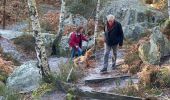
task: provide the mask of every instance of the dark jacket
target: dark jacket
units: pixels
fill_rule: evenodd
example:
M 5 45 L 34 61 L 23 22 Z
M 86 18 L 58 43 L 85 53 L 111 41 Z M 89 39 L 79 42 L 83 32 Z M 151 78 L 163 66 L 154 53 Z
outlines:
M 108 28 L 109 28 L 107 23 L 107 25 L 104 30 L 105 32 L 104 37 L 105 35 L 105 41 L 108 46 L 112 46 L 120 44 L 118 45 L 121 46 L 123 45 L 123 39 L 124 37 L 122 27 L 120 23 L 116 21 L 115 21 L 113 26 L 114 27 L 109 30 Z
M 80 33 L 80 35 L 77 35 L 76 32 L 73 32 L 70 37 L 69 45 L 70 47 L 75 48 L 75 46 L 79 46 L 81 49 L 82 45 L 82 40 L 87 41 L 87 39 L 84 35 Z

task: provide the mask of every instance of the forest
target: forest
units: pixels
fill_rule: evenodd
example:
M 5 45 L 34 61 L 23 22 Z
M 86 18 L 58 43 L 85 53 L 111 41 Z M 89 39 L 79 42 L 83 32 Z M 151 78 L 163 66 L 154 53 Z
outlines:
M 170 0 L 0 0 L 0 100 L 170 100 Z

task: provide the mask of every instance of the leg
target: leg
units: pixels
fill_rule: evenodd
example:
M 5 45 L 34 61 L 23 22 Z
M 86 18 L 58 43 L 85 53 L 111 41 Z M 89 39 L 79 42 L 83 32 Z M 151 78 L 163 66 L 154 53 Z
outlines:
M 78 48 L 78 56 L 81 56 L 83 51 L 82 50 L 81 48 Z
M 117 54 L 117 45 L 113 46 L 112 47 L 113 52 L 112 59 L 112 68 L 115 68 L 116 64 Z
M 71 60 L 74 58 L 76 50 L 74 49 L 76 48 L 72 48 L 71 53 Z
M 105 43 L 105 47 L 104 58 L 104 68 L 100 71 L 102 72 L 104 71 L 102 70 L 107 71 L 108 63 L 109 56 L 111 48 L 111 47 L 106 44 Z

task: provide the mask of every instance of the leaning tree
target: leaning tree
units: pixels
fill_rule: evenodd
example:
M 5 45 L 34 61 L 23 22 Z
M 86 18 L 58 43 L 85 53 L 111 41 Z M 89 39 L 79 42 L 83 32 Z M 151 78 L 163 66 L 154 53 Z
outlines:
M 60 53 L 59 43 L 61 42 L 62 35 L 64 31 L 64 23 L 65 15 L 64 17 L 65 9 L 65 1 L 63 0 L 61 0 L 61 7 L 59 20 L 58 31 L 55 39 L 53 43 L 52 50 L 52 54 L 56 54 L 57 52 Z
M 42 69 L 41 70 L 42 76 L 45 82 L 50 82 L 49 76 L 50 74 L 50 70 L 47 57 L 45 49 L 45 46 L 43 40 L 44 38 L 41 33 L 41 29 L 38 17 L 38 13 L 37 11 L 36 4 L 35 0 L 28 0 L 28 4 L 30 17 L 32 23 L 32 27 L 35 39 L 35 45 L 36 43 L 35 48 L 36 52 L 38 61 L 38 68 Z

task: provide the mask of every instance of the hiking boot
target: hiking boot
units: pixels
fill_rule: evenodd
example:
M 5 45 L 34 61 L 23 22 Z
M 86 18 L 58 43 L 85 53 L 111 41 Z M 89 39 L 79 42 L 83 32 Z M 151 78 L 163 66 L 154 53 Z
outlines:
M 107 68 L 102 68 L 104 69 L 100 70 L 100 72 L 107 72 Z
M 114 63 L 112 66 L 112 70 L 115 70 L 116 69 L 116 65 Z

